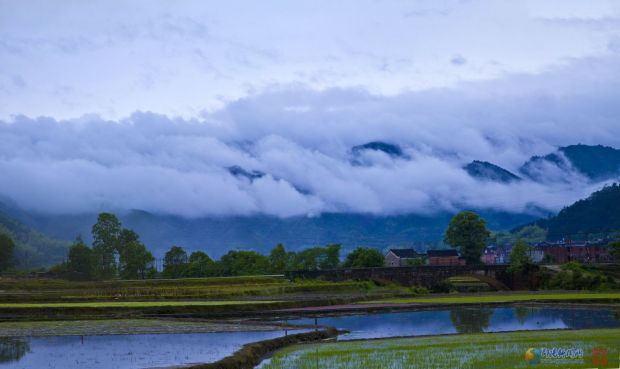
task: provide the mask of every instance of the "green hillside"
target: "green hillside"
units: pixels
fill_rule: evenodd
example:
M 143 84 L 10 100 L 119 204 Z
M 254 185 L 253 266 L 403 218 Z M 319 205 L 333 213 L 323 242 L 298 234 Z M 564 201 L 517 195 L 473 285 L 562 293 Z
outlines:
M 16 265 L 20 268 L 32 268 L 52 265 L 61 261 L 65 258 L 69 242 L 52 239 L 41 233 L 29 227 L 0 211 L 0 233 L 6 234 L 10 236 L 16 244 L 15 257 Z
M 617 183 L 595 192 L 587 198 L 579 201 L 565 208 L 556 216 L 535 222 L 541 227 L 548 230 L 548 239 L 553 240 L 557 240 L 566 237 L 568 238 L 579 239 L 589 238 L 613 234 L 620 231 L 620 187 Z

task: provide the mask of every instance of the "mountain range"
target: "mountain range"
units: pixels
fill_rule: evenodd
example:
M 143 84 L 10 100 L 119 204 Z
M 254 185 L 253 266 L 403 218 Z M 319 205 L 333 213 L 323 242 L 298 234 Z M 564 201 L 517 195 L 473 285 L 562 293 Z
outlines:
M 172 244 L 180 245 L 189 250 L 204 250 L 213 257 L 219 257 L 230 249 L 251 249 L 266 253 L 277 244 L 282 243 L 291 250 L 331 243 L 341 243 L 345 251 L 361 245 L 376 247 L 382 249 L 394 246 L 413 246 L 422 251 L 441 242 L 446 227 L 454 212 L 441 212 L 430 215 L 407 214 L 383 216 L 352 213 L 325 213 L 315 216 L 297 216 L 285 218 L 263 215 L 189 218 L 151 213 L 139 210 L 134 210 L 118 214 L 124 226 L 135 230 L 157 257 L 161 257 Z M 18 254 L 28 266 L 49 265 L 64 259 L 68 243 L 79 234 L 90 243 L 90 230 L 97 217 L 96 212 L 72 215 L 45 214 L 25 211 L 8 199 L 0 201 L 0 232 L 8 233 L 15 239 L 18 247 Z M 546 178 L 539 174 L 557 171 L 563 177 L 577 176 L 593 183 L 612 180 L 620 177 L 620 150 L 602 146 L 573 145 L 559 148 L 549 155 L 532 157 L 519 168 L 518 175 L 492 163 L 475 160 L 462 168 L 477 180 L 510 183 L 527 180 L 545 182 Z M 587 234 L 620 229 L 620 224 L 614 215 L 620 207 L 620 191 L 617 186 L 612 186 L 563 210 L 555 217 L 538 219 L 552 214 L 545 213 L 530 214 L 504 212 L 485 209 L 469 209 L 480 212 L 491 230 L 506 230 L 533 223 L 547 229 L 549 239 L 555 239 L 576 233 Z M 408 160 L 408 156 L 396 145 L 376 141 L 353 147 L 351 151 L 352 161 L 365 165 L 361 157 L 368 151 L 382 152 L 395 159 Z M 231 175 L 253 181 L 266 173 L 234 166 L 227 168 Z
M 477 179 L 507 183 L 527 179 L 539 182 L 546 182 L 554 180 L 567 180 L 576 176 L 580 176 L 591 182 L 599 182 L 620 178 L 620 150 L 614 148 L 599 145 L 593 146 L 579 144 L 558 148 L 555 152 L 542 156 L 533 156 L 520 167 L 517 175 L 504 168 L 488 162 L 475 160 L 463 167 L 469 175 Z

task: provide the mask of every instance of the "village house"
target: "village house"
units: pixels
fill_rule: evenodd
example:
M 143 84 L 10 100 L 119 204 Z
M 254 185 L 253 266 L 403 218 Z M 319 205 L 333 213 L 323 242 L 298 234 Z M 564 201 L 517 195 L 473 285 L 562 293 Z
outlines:
M 423 255 L 418 254 L 414 249 L 410 248 L 411 249 L 390 249 L 387 253 L 384 258 L 384 265 L 388 267 L 392 267 L 407 266 L 416 259 Z
M 481 257 L 481 261 L 485 264 L 505 264 L 509 263 L 510 255 L 513 246 L 498 246 L 492 245 L 485 248 Z
M 608 252 L 607 240 L 591 241 L 582 241 L 560 240 L 562 241 L 552 242 L 547 241 L 538 243 L 528 250 L 528 254 L 533 263 L 554 263 L 561 264 L 573 261 L 581 263 L 598 263 L 611 262 L 611 258 Z M 480 260 L 485 264 L 508 264 L 510 261 L 510 254 L 512 250 L 512 246 L 498 246 L 492 245 L 485 248 Z
M 563 240 L 556 242 L 542 242 L 536 245 L 535 249 L 543 253 L 543 261 L 547 263 L 556 263 L 561 264 L 573 261 L 581 263 L 598 263 L 611 261 L 611 256 L 609 255 L 607 242 L 602 240 L 593 242 L 587 241 L 582 241 Z
M 428 250 L 427 255 L 428 265 L 463 265 L 465 264 L 464 260 L 460 258 L 456 250 L 452 249 L 446 249 L 442 250 Z

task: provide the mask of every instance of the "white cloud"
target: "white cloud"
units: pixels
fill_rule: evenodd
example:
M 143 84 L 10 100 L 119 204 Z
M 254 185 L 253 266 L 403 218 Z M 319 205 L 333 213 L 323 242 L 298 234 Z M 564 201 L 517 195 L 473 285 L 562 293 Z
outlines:
M 171 116 L 196 117 L 205 109 L 214 111 L 237 99 L 261 93 L 275 85 L 300 84 L 314 89 L 361 88 L 380 95 L 397 95 L 404 92 L 454 86 L 465 81 L 489 80 L 511 73 L 535 73 L 573 58 L 600 57 L 610 52 L 610 45 L 620 36 L 619 7 L 616 1 L 456 1 L 378 2 L 373 0 L 315 1 L 248 1 L 206 2 L 199 0 L 183 0 L 173 4 L 164 0 L 142 0 L 138 1 L 96 0 L 86 2 L 30 0 L 16 1 L 0 0 L 0 117 L 22 114 L 33 116 L 45 115 L 65 119 L 92 113 L 111 119 L 119 119 L 137 110 L 158 112 Z M 20 76 L 27 85 L 13 84 L 15 74 Z
M 538 208 L 557 210 L 601 186 L 589 184 L 577 175 L 568 181 L 552 179 L 542 183 L 527 181 L 509 184 L 487 183 L 473 180 L 460 167 L 473 159 L 488 160 L 515 172 L 531 155 L 552 152 L 556 146 L 580 143 L 620 146 L 618 57 L 612 56 L 598 59 L 584 59 L 534 75 L 517 74 L 495 81 L 462 84 L 457 88 L 412 92 L 388 97 L 374 95 L 362 89 L 334 89 L 319 91 L 299 86 L 286 86 L 229 103 L 225 108 L 197 119 L 182 119 L 141 111 L 119 121 L 105 120 L 92 115 L 73 120 L 33 119 L 22 116 L 0 123 L 0 193 L 31 209 L 55 212 L 77 212 L 105 209 L 138 209 L 189 216 L 262 213 L 283 216 L 310 214 L 326 211 L 388 214 L 409 212 L 422 213 L 477 207 L 519 212 Z M 364 165 L 353 164 L 351 147 L 371 141 L 384 141 L 400 145 L 408 158 L 393 158 L 381 153 L 362 153 Z M 226 168 L 234 165 L 268 174 L 254 181 L 232 176 Z

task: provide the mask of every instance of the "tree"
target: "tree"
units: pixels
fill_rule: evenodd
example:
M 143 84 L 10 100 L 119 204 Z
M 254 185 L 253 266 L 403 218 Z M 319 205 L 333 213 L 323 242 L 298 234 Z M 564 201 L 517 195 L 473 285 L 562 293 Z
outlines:
M 319 265 L 320 269 L 333 269 L 338 267 L 340 263 L 340 254 L 341 244 L 331 244 L 326 246 L 324 250 L 325 256 Z
M 494 243 L 498 245 L 507 245 L 516 243 L 520 239 L 527 243 L 532 244 L 544 241 L 547 239 L 547 231 L 537 225 L 533 224 L 525 226 L 517 231 L 509 232 L 498 232 L 492 233 L 492 238 Z
M 119 241 L 121 233 L 121 223 L 115 215 L 110 213 L 100 213 L 97 222 L 92 226 L 93 244 L 93 256 L 95 267 L 95 273 L 98 278 L 103 279 L 114 277 L 117 269 L 116 264 L 116 254 L 119 248 Z
M 80 280 L 90 280 L 94 278 L 93 261 L 93 254 L 91 249 L 85 244 L 79 235 L 69 249 L 66 270 L 69 278 Z
M 612 257 L 614 261 L 620 261 L 620 239 L 617 240 L 609 244 L 609 252 Z
M 134 231 L 130 229 L 123 228 L 120 232 L 118 237 L 118 241 L 116 246 L 116 250 L 119 254 L 119 255 L 123 253 L 124 248 L 129 244 L 133 242 L 140 242 L 139 235 Z
M 119 263 L 120 275 L 122 279 L 145 279 L 149 273 L 149 269 L 153 269 L 154 256 L 146 248 L 143 244 L 136 240 L 137 241 L 131 241 L 125 244 L 120 255 Z
M 269 259 L 271 267 L 271 272 L 278 274 L 284 273 L 287 267 L 288 256 L 286 250 L 282 244 L 278 244 L 271 252 L 269 256 Z
M 183 277 L 186 272 L 188 261 L 188 257 L 186 251 L 182 247 L 178 246 L 172 246 L 166 253 L 164 257 L 163 273 L 164 277 L 169 278 L 176 278 Z
M 325 247 L 314 247 L 305 249 L 297 253 L 291 254 L 289 258 L 290 262 L 289 269 L 306 270 L 331 269 L 337 268 L 340 262 L 339 258 L 340 246 L 339 244 L 332 244 Z
M 530 246 L 522 240 L 518 240 L 512 249 L 510 256 L 510 263 L 508 271 L 512 273 L 522 273 L 532 266 L 533 263 L 529 255 Z
M 346 260 L 344 264 L 345 267 L 378 267 L 383 266 L 384 262 L 384 257 L 382 253 L 378 250 L 374 248 L 366 247 L 359 247 L 355 249 L 355 250 L 348 254 Z
M 480 263 L 480 258 L 489 238 L 490 234 L 487 228 L 484 220 L 479 217 L 475 212 L 463 211 L 453 217 L 449 224 L 444 240 L 448 244 L 452 247 L 459 249 L 460 253 L 464 257 L 468 264 L 476 264 Z
M 226 276 L 252 275 L 267 274 L 270 270 L 269 258 L 254 251 L 235 251 L 233 250 L 222 256 L 219 262 L 222 274 Z
M 0 234 L 0 272 L 5 271 L 9 268 L 13 266 L 14 262 L 14 255 L 15 245 L 11 237 L 5 234 Z
M 215 266 L 215 262 L 205 253 L 201 251 L 195 251 L 190 255 L 189 259 L 189 263 L 187 271 L 186 276 L 191 277 L 201 277 L 212 276 L 216 273 Z

